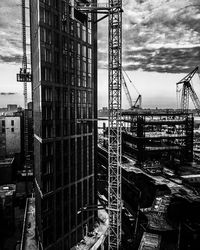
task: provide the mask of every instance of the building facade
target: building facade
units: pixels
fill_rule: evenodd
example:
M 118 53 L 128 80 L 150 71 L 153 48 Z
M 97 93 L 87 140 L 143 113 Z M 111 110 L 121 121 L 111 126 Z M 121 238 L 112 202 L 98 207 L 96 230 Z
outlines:
M 0 150 L 1 148 L 0 156 L 1 158 L 5 158 L 7 156 L 13 155 L 17 153 L 21 153 L 21 118 L 20 116 L 16 116 L 14 115 L 10 116 L 2 115 L 4 116 L 0 116 Z
M 31 0 L 30 6 L 31 20 L 31 42 L 33 85 L 33 109 L 34 131 L 34 161 L 36 208 L 36 219 L 37 235 L 44 249 L 71 249 L 82 237 L 85 226 L 92 227 L 97 211 L 81 211 L 82 207 L 96 204 L 95 172 L 96 160 L 97 125 L 97 43 L 96 14 L 83 14 L 74 5 L 76 1 L 62 0 Z M 85 3 L 87 1 L 77 1 Z

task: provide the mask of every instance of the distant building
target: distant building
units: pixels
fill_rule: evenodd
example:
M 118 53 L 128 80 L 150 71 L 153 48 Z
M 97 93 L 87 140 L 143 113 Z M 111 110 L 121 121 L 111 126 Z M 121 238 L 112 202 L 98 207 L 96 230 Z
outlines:
M 0 156 L 3 157 L 11 155 L 13 155 L 16 153 L 21 153 L 21 117 L 17 116 L 0 116 L 0 149 L 2 149 Z

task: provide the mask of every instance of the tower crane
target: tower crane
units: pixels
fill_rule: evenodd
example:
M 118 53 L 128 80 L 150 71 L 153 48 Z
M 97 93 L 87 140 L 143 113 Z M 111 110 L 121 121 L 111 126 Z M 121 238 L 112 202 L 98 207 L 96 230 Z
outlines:
M 80 3 L 76 4 L 76 8 L 87 13 L 92 12 L 106 14 L 101 18 L 96 21 L 97 22 L 108 16 L 108 111 L 109 109 L 108 116 L 108 211 L 109 219 L 108 242 L 108 250 L 119 250 L 121 243 L 121 213 L 122 209 L 121 182 L 121 94 L 122 72 L 122 0 L 108 0 L 108 4 L 100 4 L 88 2 L 82 4 Z
M 28 109 L 27 102 L 27 95 L 28 97 L 27 90 L 27 83 L 32 81 L 32 78 L 31 71 L 27 66 L 27 51 L 26 36 L 27 38 L 26 31 L 26 6 L 26 0 L 21 0 L 22 6 L 22 41 L 23 51 L 22 68 L 20 68 L 20 71 L 18 75 L 17 73 L 17 81 L 19 82 L 23 82 L 24 84 L 24 150 L 25 160 L 26 176 L 27 178 L 27 167 L 30 166 L 30 154 L 29 150 L 28 133 L 28 118 L 27 107 Z M 28 194 L 27 180 L 26 183 L 26 193 Z
M 190 97 L 199 115 L 200 113 L 200 102 L 198 97 L 192 85 L 191 86 L 191 81 L 193 77 L 197 72 L 198 74 L 198 67 L 197 67 L 187 75 L 177 83 L 176 82 L 177 88 L 177 95 L 178 95 L 180 91 L 179 86 L 181 84 L 183 84 L 182 88 L 181 99 L 180 105 L 182 110 L 186 112 L 188 111 L 189 105 L 189 97 Z
M 122 85 L 128 101 L 129 103 L 130 108 L 133 109 L 137 108 L 141 108 L 142 104 L 142 97 L 138 90 L 137 90 L 135 86 L 125 71 L 126 70 L 122 70 L 124 71 L 124 74 L 122 74 Z M 132 84 L 138 95 L 137 99 L 135 100 L 137 101 L 133 101 L 131 97 L 130 93 L 128 89 L 124 75 L 125 73 L 127 77 Z

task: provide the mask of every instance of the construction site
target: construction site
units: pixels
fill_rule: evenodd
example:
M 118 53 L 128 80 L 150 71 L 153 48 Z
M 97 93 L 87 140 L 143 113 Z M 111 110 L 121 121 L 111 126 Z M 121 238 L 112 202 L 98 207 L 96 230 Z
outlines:
M 27 84 L 31 84 L 31 93 L 33 105 L 32 114 L 24 113 L 24 176 L 28 177 L 29 169 L 33 170 L 33 186 L 31 194 L 28 190 L 20 250 L 38 249 L 55 250 L 107 249 L 112 250 L 127 249 L 169 249 L 188 250 L 197 249 L 200 241 L 200 158 L 198 151 L 199 137 L 194 133 L 195 115 L 189 109 L 190 98 L 199 116 L 200 110 L 200 101 L 191 82 L 194 76 L 200 77 L 198 66 L 177 83 L 177 94 L 180 108 L 174 109 L 142 109 L 142 96 L 124 69 L 122 56 L 123 44 L 122 32 L 123 0 L 109 0 L 105 3 L 85 0 L 52 0 L 22 0 L 22 32 L 23 56 L 22 65 L 17 76 L 17 81 L 24 83 L 24 106 L 27 110 Z M 98 117 L 97 108 L 98 91 L 97 86 L 98 64 L 97 37 L 98 23 L 106 18 L 108 22 L 108 61 L 107 65 L 108 77 L 108 103 L 107 114 L 104 118 Z M 30 18 L 30 68 L 27 61 L 27 14 Z M 123 89 L 130 109 L 122 109 L 122 89 Z M 128 87 L 127 80 L 133 85 L 137 97 L 134 101 Z M 103 126 L 97 125 L 101 119 Z M 33 149 L 28 145 L 33 144 Z

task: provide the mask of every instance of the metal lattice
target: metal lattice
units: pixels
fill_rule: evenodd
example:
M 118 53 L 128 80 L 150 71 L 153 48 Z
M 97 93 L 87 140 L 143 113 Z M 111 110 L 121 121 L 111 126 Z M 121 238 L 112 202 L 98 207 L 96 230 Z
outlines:
M 109 92 L 108 90 L 109 98 L 108 102 L 109 108 L 108 133 L 108 163 L 109 167 L 108 174 L 108 204 L 109 222 L 108 245 L 108 249 L 120 249 L 121 239 L 121 165 L 120 167 L 121 159 L 121 93 L 122 63 L 122 11 L 121 13 L 122 1 L 120 0 L 109 0 L 109 6 L 113 9 L 109 14 L 109 39 L 108 37 L 109 45 L 109 62 L 108 67 L 109 77 L 108 75 Z

